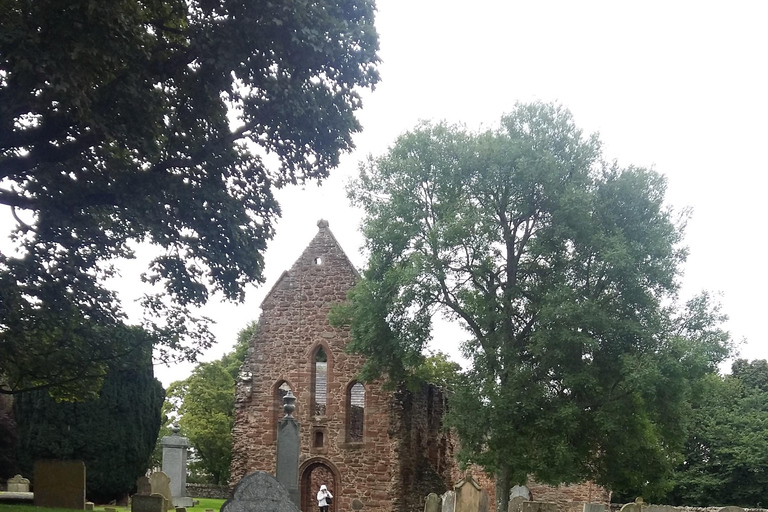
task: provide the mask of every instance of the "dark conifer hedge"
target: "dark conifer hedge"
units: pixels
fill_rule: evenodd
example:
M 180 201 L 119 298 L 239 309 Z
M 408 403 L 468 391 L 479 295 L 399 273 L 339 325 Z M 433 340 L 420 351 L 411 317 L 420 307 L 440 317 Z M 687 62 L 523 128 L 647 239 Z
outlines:
M 85 461 L 88 499 L 97 503 L 105 503 L 122 498 L 134 488 L 136 479 L 147 470 L 161 423 L 161 409 L 164 398 L 164 391 L 159 381 L 154 378 L 151 359 L 147 353 L 142 353 L 112 365 L 97 399 L 79 403 L 57 402 L 44 390 L 23 393 L 14 399 L 14 413 L 18 428 L 17 462 L 23 474 L 32 478 L 32 469 L 36 459 L 76 459 Z

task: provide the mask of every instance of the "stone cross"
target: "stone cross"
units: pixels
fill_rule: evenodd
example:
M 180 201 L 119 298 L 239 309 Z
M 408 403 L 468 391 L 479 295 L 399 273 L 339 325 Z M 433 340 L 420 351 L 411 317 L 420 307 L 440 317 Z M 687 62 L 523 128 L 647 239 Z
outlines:
M 180 428 L 177 423 L 171 426 L 172 436 L 164 436 L 161 440 L 161 444 L 163 449 L 162 472 L 166 474 L 170 479 L 170 487 L 173 506 L 181 507 L 186 506 L 193 506 L 192 499 L 186 496 L 187 456 L 187 450 L 189 446 L 189 442 L 187 438 L 179 435 Z
M 285 415 L 278 423 L 277 442 L 277 459 L 276 478 L 287 491 L 289 499 L 298 509 L 300 505 L 300 496 L 298 486 L 299 448 L 299 441 L 300 425 L 293 415 L 296 399 L 290 389 L 283 398 L 284 404 L 283 408 Z

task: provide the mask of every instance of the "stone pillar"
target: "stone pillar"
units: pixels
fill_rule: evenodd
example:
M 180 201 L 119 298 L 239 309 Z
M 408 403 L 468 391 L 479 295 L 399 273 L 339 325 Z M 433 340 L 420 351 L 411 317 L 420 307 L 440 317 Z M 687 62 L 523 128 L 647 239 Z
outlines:
M 295 409 L 295 397 L 289 389 L 283 399 L 285 416 L 278 421 L 276 478 L 287 491 L 289 498 L 299 509 L 300 505 L 300 498 L 298 486 L 299 452 L 299 437 L 300 425 L 292 414 Z
M 173 432 L 171 436 L 165 436 L 160 440 L 163 447 L 162 470 L 170 479 L 170 487 L 172 498 L 173 506 L 178 507 L 189 507 L 193 506 L 192 497 L 186 497 L 186 487 L 187 451 L 189 444 L 188 438 L 179 435 L 179 428 L 178 424 L 173 424 L 171 428 Z

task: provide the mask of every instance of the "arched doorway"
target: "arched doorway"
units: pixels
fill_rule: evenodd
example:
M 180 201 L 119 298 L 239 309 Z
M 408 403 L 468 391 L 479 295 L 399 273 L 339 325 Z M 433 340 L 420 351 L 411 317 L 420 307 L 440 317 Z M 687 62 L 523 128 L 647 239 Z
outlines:
M 316 496 L 321 485 L 325 484 L 334 498 L 329 508 L 329 512 L 336 512 L 341 493 L 340 480 L 336 468 L 327 460 L 320 458 L 314 458 L 304 462 L 300 471 L 301 510 L 304 512 L 316 512 L 319 510 L 317 504 Z

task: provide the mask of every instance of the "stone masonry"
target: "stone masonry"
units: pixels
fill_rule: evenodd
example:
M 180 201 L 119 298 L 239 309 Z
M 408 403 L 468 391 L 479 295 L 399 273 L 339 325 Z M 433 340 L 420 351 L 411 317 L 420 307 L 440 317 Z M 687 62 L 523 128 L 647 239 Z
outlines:
M 252 340 L 237 383 L 231 484 L 235 484 L 247 474 L 260 469 L 275 474 L 277 422 L 282 415 L 282 397 L 289 387 L 297 399 L 294 415 L 300 424 L 299 489 L 302 511 L 316 510 L 315 496 L 320 484 L 326 484 L 334 497 L 330 511 L 410 512 L 423 509 L 425 496 L 432 492 L 440 494 L 451 488 L 461 475 L 453 456 L 457 441 L 440 427 L 447 400 L 441 390 L 427 384 L 416 392 L 383 390 L 380 382 L 364 383 L 364 398 L 360 394 L 357 377 L 363 362 L 362 356 L 345 353 L 344 349 L 350 338 L 348 330 L 333 328 L 326 317 L 332 305 L 343 302 L 359 276 L 329 229 L 326 220 L 318 223 L 319 231 L 292 267 L 282 275 L 263 301 L 258 331 Z M 480 483 L 493 496 L 493 481 L 484 477 Z M 359 425 L 361 415 L 363 424 L 361 437 Z

